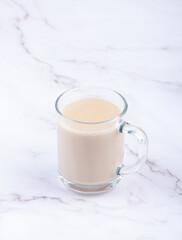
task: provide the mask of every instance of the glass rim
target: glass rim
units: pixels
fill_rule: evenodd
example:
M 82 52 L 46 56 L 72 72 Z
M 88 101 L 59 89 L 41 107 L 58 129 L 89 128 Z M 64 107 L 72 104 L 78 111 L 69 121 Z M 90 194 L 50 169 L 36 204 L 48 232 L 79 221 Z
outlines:
M 128 105 L 126 99 L 118 92 L 112 89 L 104 87 L 79 87 L 77 88 L 73 88 L 69 90 L 65 91 L 57 97 L 55 104 L 55 106 L 57 113 L 61 115 L 64 118 L 73 122 L 81 124 L 99 124 L 106 123 L 118 120 L 119 119 L 125 114 L 128 108 Z M 123 110 L 120 114 L 113 118 L 108 120 L 96 122 L 84 122 L 75 120 L 70 118 L 66 116 L 60 111 L 58 107 L 58 103 L 61 98 L 62 97 L 67 93 L 71 93 L 73 91 L 83 89 L 93 89 L 91 88 L 96 89 L 96 88 L 99 89 L 108 90 L 118 95 L 122 100 L 124 104 L 124 106 Z

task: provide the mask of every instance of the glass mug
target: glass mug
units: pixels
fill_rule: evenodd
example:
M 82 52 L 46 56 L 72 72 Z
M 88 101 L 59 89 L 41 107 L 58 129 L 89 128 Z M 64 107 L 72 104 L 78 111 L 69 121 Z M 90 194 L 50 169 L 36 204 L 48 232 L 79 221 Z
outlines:
M 55 105 L 57 113 L 57 135 L 58 161 L 59 177 L 66 186 L 75 191 L 85 193 L 93 193 L 102 192 L 110 189 L 115 186 L 120 181 L 122 176 L 128 174 L 138 171 L 146 160 L 148 142 L 147 137 L 143 130 L 124 121 L 123 117 L 127 110 L 128 106 L 124 97 L 116 91 L 107 88 L 97 87 L 82 87 L 70 90 L 63 93 L 57 98 Z M 116 117 L 110 120 L 98 122 L 80 122 L 67 117 L 62 112 L 62 108 L 73 101 L 83 98 L 93 98 L 100 98 L 111 102 L 120 107 L 121 113 Z M 139 145 L 136 163 L 128 166 L 123 164 L 124 146 L 124 137 L 127 133 L 135 137 Z

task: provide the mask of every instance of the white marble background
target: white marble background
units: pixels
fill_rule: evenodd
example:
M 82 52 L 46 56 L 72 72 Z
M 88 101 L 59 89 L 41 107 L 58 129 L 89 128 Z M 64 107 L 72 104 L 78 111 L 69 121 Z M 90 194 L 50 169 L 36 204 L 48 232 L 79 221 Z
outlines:
M 28 240 L 41 239 L 48 240 L 69 239 L 140 240 L 182 240 L 182 124 L 182 1 L 178 0 L 74 0 L 28 0 L 0 0 L 0 139 L 0 240 Z M 59 182 L 57 175 L 55 111 L 54 106 L 55 99 L 61 92 L 76 86 L 97 85 L 110 87 L 122 93 L 128 101 L 129 107 L 126 120 L 143 128 L 147 133 L 149 140 L 149 151 L 147 163 L 138 173 L 125 177 L 117 188 L 105 194 L 89 196 L 81 195 L 69 191 Z

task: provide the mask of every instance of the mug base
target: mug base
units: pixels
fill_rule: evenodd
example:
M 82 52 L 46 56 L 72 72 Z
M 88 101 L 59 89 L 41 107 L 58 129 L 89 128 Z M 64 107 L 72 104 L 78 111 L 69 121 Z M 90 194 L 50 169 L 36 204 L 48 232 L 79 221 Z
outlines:
M 93 194 L 105 192 L 112 189 L 120 182 L 121 178 L 121 176 L 119 176 L 105 183 L 96 185 L 86 185 L 75 183 L 69 180 L 59 173 L 59 178 L 63 183 L 63 184 L 71 190 L 76 191 L 74 192 L 89 194 Z

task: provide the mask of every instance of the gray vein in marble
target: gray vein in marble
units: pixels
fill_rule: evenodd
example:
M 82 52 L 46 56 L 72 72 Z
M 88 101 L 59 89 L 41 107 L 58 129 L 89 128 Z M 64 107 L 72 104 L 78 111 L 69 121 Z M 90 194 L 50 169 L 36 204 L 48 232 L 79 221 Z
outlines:
M 86 60 L 79 61 L 74 59 L 62 59 L 64 60 L 60 60 L 63 62 L 77 64 L 75 65 L 89 64 L 99 69 L 104 71 L 108 71 L 117 72 L 117 73 L 126 75 L 132 79 L 135 79 L 145 81 L 150 81 L 155 83 L 164 85 L 165 86 L 174 86 L 182 90 L 182 82 L 177 82 L 163 81 L 159 80 L 137 73 L 132 72 L 128 72 L 124 70 L 113 69 L 109 69 L 107 66 L 101 65 L 100 65 L 94 61 Z
M 13 3 L 19 8 L 23 11 L 24 15 L 23 17 L 24 19 L 25 20 L 30 17 L 29 13 L 28 12 L 24 7 L 24 6 L 17 2 L 13 0 L 10 1 Z
M 152 179 L 139 172 L 137 172 L 135 173 L 141 176 L 149 181 L 153 183 Z
M 95 208 L 97 208 L 105 210 L 112 210 L 119 211 L 123 209 L 125 209 L 126 205 L 124 206 L 115 207 L 113 206 L 104 206 L 94 201 L 91 201 L 87 199 L 80 198 L 76 198 L 74 201 L 83 203 L 87 204 L 88 207 L 88 204 Z M 134 206 L 144 203 L 145 202 L 141 199 L 135 196 L 136 197 L 135 201 L 134 201 L 130 199 L 129 200 L 127 203 L 127 205 Z M 128 194 L 130 195 L 130 198 L 133 197 L 133 193 Z
M 64 207 L 64 210 L 68 210 L 74 212 L 78 212 L 76 213 L 83 214 L 89 212 L 96 214 L 97 214 L 114 219 L 118 218 L 127 221 L 132 222 L 136 222 L 141 223 L 145 225 L 147 224 L 151 224 L 151 225 L 159 223 L 159 224 L 163 224 L 167 222 L 166 219 L 162 219 L 154 218 L 156 219 L 147 220 L 137 219 L 139 218 L 128 217 L 124 214 L 119 214 L 124 210 L 122 209 L 126 209 L 126 206 L 122 206 L 114 207 L 103 206 L 97 203 L 84 199 L 77 198 L 73 201 L 69 202 L 62 201 L 61 199 L 57 197 L 39 196 L 34 196 L 26 198 L 22 198 L 19 194 L 14 194 L 14 198 L 11 200 L 4 199 L 0 200 L 2 202 L 16 202 L 25 203 L 33 201 L 42 200 L 50 200 L 57 201 L 61 204 L 68 206 L 72 206 L 71 209 L 65 209 Z M 79 206 L 74 204 L 77 202 L 85 202 L 86 206 L 86 207 L 83 205 Z M 6 210 L 8 211 L 6 211 L 0 213 L 5 213 L 10 211 Z M 91 208 L 87 208 L 90 204 Z M 143 203 L 142 201 L 139 203 Z
M 43 13 L 41 9 L 39 4 L 38 4 L 36 0 L 34 0 L 35 5 L 37 9 L 38 9 L 42 16 L 42 19 L 45 24 L 46 25 L 52 29 L 55 29 L 55 27 L 51 24 Z
M 32 196 L 27 198 L 23 198 L 22 196 L 16 193 L 15 194 L 11 194 L 13 195 L 13 199 L 12 200 L 6 199 L 0 199 L 0 202 L 11 202 L 15 201 L 22 202 L 27 202 L 39 200 L 48 200 L 57 201 L 62 204 L 69 204 L 65 202 L 60 198 L 58 197 L 51 197 L 43 195 L 41 196 Z
M 119 72 L 127 75 L 127 76 L 131 77 L 132 80 L 137 79 L 135 80 L 144 81 L 148 81 L 158 84 L 168 87 L 176 87 L 179 89 L 177 90 L 182 90 L 182 84 L 181 82 L 177 82 L 163 81 L 149 77 L 150 76 L 146 76 L 142 74 L 132 72 L 120 71 L 117 70 L 117 72 Z
M 17 194 L 10 195 L 14 197 L 11 199 L 0 199 L 0 202 L 16 202 L 25 203 L 29 202 L 42 200 L 45 201 L 47 200 L 56 201 L 61 204 L 62 204 L 72 208 L 70 209 L 64 208 L 64 210 L 68 210 L 74 212 L 76 212 L 80 214 L 84 214 L 86 212 L 90 212 L 96 214 L 103 215 L 103 216 L 115 219 L 117 218 L 125 220 L 131 222 L 136 222 L 144 224 L 158 224 L 156 223 L 162 224 L 166 223 L 166 219 L 159 219 L 157 218 L 149 220 L 144 220 L 136 218 L 130 217 L 125 216 L 125 214 L 120 214 L 123 210 L 121 209 L 126 209 L 126 207 L 133 206 L 144 203 L 142 200 L 137 198 L 137 201 L 129 201 L 127 205 L 115 207 L 111 206 L 103 206 L 95 202 L 82 198 L 76 198 L 71 201 L 68 202 L 64 201 L 59 197 L 51 197 L 43 195 L 39 196 L 22 197 L 21 195 L 16 193 Z M 84 204 L 79 205 L 75 204 L 81 202 L 79 203 L 85 203 L 86 205 L 85 207 Z M 90 208 L 87 207 L 90 205 Z M 131 196 L 134 194 L 130 194 Z
M 32 18 L 25 7 L 21 4 L 15 1 L 16 0 L 11 0 L 11 2 L 12 2 L 19 8 L 24 12 L 24 20 L 26 20 L 28 18 Z M 55 29 L 54 26 L 52 26 L 44 15 L 43 15 L 41 10 L 36 1 L 34 0 L 35 5 L 36 7 L 39 11 L 39 13 L 40 11 L 42 16 L 43 16 L 41 20 L 42 21 L 46 24 L 45 25 L 52 29 Z
M 146 164 L 147 164 L 150 170 L 155 173 L 158 173 L 164 176 L 168 175 L 169 176 L 175 179 L 175 187 L 176 193 L 179 193 L 177 194 L 182 195 L 182 189 L 179 184 L 181 183 L 181 179 L 177 177 L 177 176 L 173 174 L 167 169 L 161 170 L 161 168 L 155 163 L 149 160 L 147 160 Z M 155 168 L 157 169 L 154 169 Z
M 162 168 L 155 163 L 156 162 L 150 161 L 148 158 L 146 162 L 146 163 L 149 168 L 150 171 L 154 173 L 157 173 L 163 176 L 170 176 L 170 177 L 175 179 L 175 190 L 177 194 L 182 195 L 182 189 L 179 184 L 182 182 L 182 180 L 180 178 L 173 174 L 167 169 L 160 169 Z M 128 145 L 125 145 L 129 152 L 136 157 L 137 157 L 137 154 L 128 147 Z M 151 181 L 152 181 L 151 179 L 140 173 L 137 173 L 140 175 L 146 178 Z
M 88 64 L 93 65 L 93 66 L 102 70 L 106 70 L 107 68 L 107 67 L 102 65 L 102 66 L 93 61 L 87 60 L 79 61 L 77 60 L 73 60 L 69 59 L 71 60 L 67 59 L 69 60 L 63 59 L 62 62 L 71 63 L 78 64 L 76 65 Z
M 19 33 L 21 46 L 22 46 L 26 53 L 30 55 L 33 59 L 39 63 L 43 64 L 48 67 L 49 71 L 53 75 L 55 84 L 56 83 L 60 83 L 64 85 L 69 86 L 75 87 L 76 85 L 76 79 L 66 76 L 58 74 L 55 71 L 53 65 L 33 55 L 26 45 L 25 43 L 24 36 L 23 32 L 20 27 L 20 24 L 22 20 L 18 17 L 16 20 L 16 29 L 17 29 Z M 145 76 L 141 76 L 141 74 L 139 74 L 118 70 L 112 70 L 110 71 L 114 71 L 125 74 L 130 77 L 135 78 L 142 80 L 147 80 L 168 86 L 175 86 L 181 89 L 182 91 L 182 83 L 180 82 L 167 82 L 154 79 Z M 98 49 L 96 50 L 106 51 L 110 50 L 115 51 L 132 51 L 153 50 L 160 50 L 167 51 L 175 49 L 180 50 L 182 50 L 182 47 L 177 47 L 175 48 L 167 46 L 155 48 L 147 48 L 143 47 L 139 48 L 117 48 L 110 46 L 108 46 L 104 49 Z M 101 70 L 108 70 L 108 68 L 107 67 L 102 65 L 102 66 L 93 61 L 87 60 L 80 61 L 74 60 L 61 60 L 64 62 L 68 62 L 78 64 L 90 64 L 97 68 Z M 11 0 L 14 4 L 20 8 L 23 12 L 24 13 L 23 20 L 26 21 L 30 16 L 28 12 L 24 6 L 20 4 L 13 0 Z M 46 25 L 52 28 L 54 27 L 51 24 L 50 25 L 48 21 L 44 16 L 43 20 Z M 34 1 L 36 6 L 40 11 L 40 9 L 36 1 Z
M 94 48 L 90 50 L 95 51 L 101 52 L 114 51 L 126 51 L 131 52 L 129 51 L 135 52 L 152 51 L 182 51 L 182 46 L 169 46 L 153 47 L 139 47 L 133 48 L 135 47 L 129 47 L 119 48 L 111 46 L 106 46 L 106 47 L 101 49 L 100 47 L 100 49 Z
M 148 81 L 152 82 L 166 86 L 170 86 L 170 87 L 174 86 L 180 89 L 181 91 L 182 89 L 182 82 L 175 82 L 163 81 L 149 77 L 150 76 L 146 76 L 142 74 L 137 73 L 118 70 L 113 70 L 119 73 L 122 73 L 130 77 L 132 78 L 130 79 L 135 79 L 141 81 Z
M 32 54 L 26 45 L 24 39 L 23 31 L 21 30 L 20 25 L 21 20 L 17 18 L 16 20 L 16 24 L 15 26 L 18 32 L 19 32 L 20 42 L 21 45 L 27 54 L 37 62 L 46 66 L 47 66 L 51 74 L 53 75 L 54 79 L 53 79 L 55 83 L 59 84 L 60 83 L 64 85 L 69 86 L 71 85 L 72 87 L 76 86 L 76 79 L 72 78 L 62 75 L 56 73 L 53 66 L 49 63 L 40 59 Z
M 167 82 L 154 79 L 149 79 L 153 82 L 155 82 L 160 84 L 167 85 L 175 86 L 181 88 L 182 88 L 182 82 L 173 82 L 175 81 L 171 82 L 169 81 Z
M 101 205 L 97 203 L 88 201 L 89 200 L 82 199 L 78 199 L 77 197 L 76 201 L 86 202 L 88 208 L 88 203 L 91 203 L 92 207 L 92 212 L 96 213 L 101 214 L 107 217 L 118 218 L 123 219 L 127 221 L 135 222 L 139 222 L 143 224 L 152 224 L 157 222 L 162 224 L 167 222 L 166 219 L 157 219 L 150 221 L 152 220 L 146 221 L 141 220 L 137 219 L 134 219 L 132 216 L 131 218 L 124 216 L 124 214 L 121 215 L 117 213 L 119 213 L 123 211 L 124 208 L 125 210 L 127 206 L 112 207 L 104 206 Z M 133 206 L 144 203 L 141 199 L 138 203 L 132 204 L 131 205 Z M 80 211 L 82 210 L 81 208 Z M 97 208 L 99 209 L 96 209 Z
M 55 72 L 53 65 L 33 55 L 27 46 L 25 42 L 24 34 L 22 29 L 21 29 L 20 25 L 22 21 L 26 21 L 30 16 L 28 12 L 22 5 L 18 3 L 13 0 L 10 0 L 17 6 L 22 10 L 24 14 L 23 19 L 19 18 L 16 18 L 15 21 L 15 27 L 19 34 L 20 43 L 25 52 L 34 60 L 39 63 L 44 65 L 48 68 L 50 73 L 53 75 L 53 79 L 55 83 L 59 84 L 59 83 L 64 85 L 66 86 L 70 86 L 75 87 L 76 85 L 76 79 L 63 75 L 61 75 Z
M 155 222 L 151 221 L 147 221 L 131 218 L 128 217 L 123 215 L 117 214 L 125 207 L 114 207 L 102 206 L 99 204 L 83 199 L 75 199 L 77 200 L 73 202 L 75 203 L 79 201 L 84 202 L 87 204 L 87 208 L 89 203 L 90 206 L 91 204 L 91 208 L 90 209 L 86 208 L 83 207 L 83 205 L 79 206 L 75 206 L 68 210 L 73 211 L 81 214 L 85 212 L 90 212 L 108 217 L 115 218 L 113 219 L 118 218 L 123 219 L 127 221 L 138 222 L 145 224 L 151 224 Z M 69 206 L 73 206 L 70 202 L 66 202 L 61 199 L 62 198 L 56 197 L 49 197 L 44 195 L 40 196 L 33 196 L 25 198 L 24 198 L 18 194 L 13 194 L 14 198 L 10 200 L 6 199 L 0 199 L 0 202 L 16 202 L 25 203 L 40 200 L 47 200 L 56 201 L 60 203 L 69 207 Z M 160 222 L 164 220 L 156 219 L 156 221 Z M 8 210 L 3 213 L 9 212 Z
M 71 201 L 68 202 L 64 201 L 59 197 L 51 197 L 46 195 L 34 196 L 24 197 L 17 193 L 13 193 L 15 194 L 11 194 L 11 198 L 10 199 L 6 198 L 2 198 L 1 197 L 0 202 L 28 202 L 40 200 L 48 200 L 57 201 L 62 204 L 71 205 L 73 204 L 71 203 L 84 203 L 91 206 L 95 208 L 97 208 L 105 210 L 115 210 L 117 211 L 125 208 L 125 206 L 121 207 L 120 206 L 118 207 L 102 206 L 102 205 L 84 198 L 76 198 Z M 144 202 L 140 199 L 136 199 L 138 200 L 134 202 L 130 202 L 129 206 L 130 205 L 137 205 L 142 203 Z M 80 207 L 78 206 L 77 206 L 78 208 Z M 83 204 L 82 205 L 83 207 Z
M 0 199 L 0 203 L 6 202 L 7 203 L 17 202 L 24 203 L 35 201 L 43 200 L 44 201 L 48 200 L 60 202 L 58 203 L 68 206 L 72 206 L 74 207 L 69 210 L 74 211 L 82 214 L 83 210 L 89 211 L 84 206 L 83 204 L 81 205 L 75 205 L 76 203 L 85 203 L 87 208 L 88 206 L 92 207 L 90 208 L 92 212 L 110 216 L 113 217 L 122 217 L 117 213 L 123 210 L 121 209 L 125 209 L 126 206 L 111 207 L 109 206 L 103 206 L 95 202 L 87 200 L 88 199 L 77 198 L 72 201 L 67 202 L 62 200 L 60 197 L 52 197 L 44 195 L 38 196 L 23 197 L 19 194 L 15 193 L 10 195 L 14 197 L 10 199 Z M 131 206 L 137 205 L 142 203 L 144 202 L 138 199 L 138 201 L 136 202 L 131 201 L 129 205 L 133 205 Z M 124 219 L 126 220 L 130 220 L 129 218 L 123 216 Z M 111 210 L 112 213 L 113 211 L 113 214 L 109 214 Z M 135 221 L 133 218 L 133 220 L 131 219 L 131 221 Z

